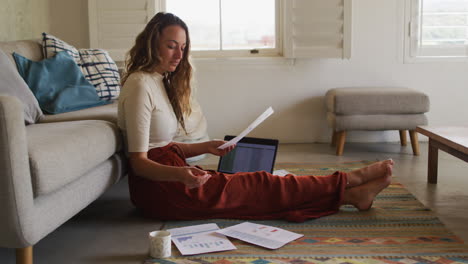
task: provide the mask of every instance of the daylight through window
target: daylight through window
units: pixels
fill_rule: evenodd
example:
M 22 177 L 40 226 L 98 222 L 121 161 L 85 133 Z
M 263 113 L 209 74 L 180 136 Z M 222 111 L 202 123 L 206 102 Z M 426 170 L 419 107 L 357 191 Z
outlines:
M 185 0 L 166 0 L 166 11 L 175 14 L 185 21 L 189 28 L 193 51 L 210 51 L 222 54 L 238 51 L 248 54 L 267 53 L 277 52 L 278 47 L 277 38 L 278 33 L 277 20 L 276 0 L 205 0 L 201 1 Z
M 466 44 L 468 37 L 468 0 L 425 0 L 421 2 L 422 18 L 422 29 L 421 33 L 422 39 L 422 45 L 462 45 Z
M 410 0 L 409 13 L 409 25 L 410 31 L 409 35 L 410 39 L 408 43 L 410 56 L 414 58 L 463 58 L 467 57 L 468 31 L 468 0 Z

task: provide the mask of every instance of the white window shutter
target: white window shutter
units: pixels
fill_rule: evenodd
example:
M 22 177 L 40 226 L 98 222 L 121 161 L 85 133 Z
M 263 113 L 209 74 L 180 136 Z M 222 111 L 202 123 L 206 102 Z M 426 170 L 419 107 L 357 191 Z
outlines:
M 420 37 L 419 39 L 420 33 L 420 12 L 419 8 L 420 4 L 420 0 L 412 0 L 406 2 L 410 5 L 406 8 L 410 13 L 408 29 L 408 35 L 410 43 L 409 44 L 409 55 L 412 57 L 417 57 L 419 49 L 418 48 L 420 44 L 419 45 Z
M 352 0 L 284 0 L 283 3 L 283 55 L 288 58 L 350 58 L 351 54 Z
M 107 50 L 112 58 L 116 61 L 123 61 L 127 52 L 133 45 L 136 37 L 143 29 L 147 23 L 154 15 L 157 11 L 161 10 L 162 0 L 88 0 L 88 8 L 90 32 L 90 47 L 103 49 Z

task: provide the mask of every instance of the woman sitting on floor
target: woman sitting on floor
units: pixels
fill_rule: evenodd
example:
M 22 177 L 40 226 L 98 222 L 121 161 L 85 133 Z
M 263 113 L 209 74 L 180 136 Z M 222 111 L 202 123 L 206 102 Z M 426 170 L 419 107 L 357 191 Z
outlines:
M 135 206 L 148 216 L 163 220 L 189 220 L 215 218 L 258 219 L 284 219 L 298 222 L 336 213 L 342 204 L 350 204 L 361 210 L 369 210 L 376 195 L 390 184 L 393 162 L 389 159 L 349 173 L 339 172 L 326 176 L 276 176 L 264 171 L 226 174 L 191 166 L 186 163 L 186 158 L 208 153 L 221 156 L 232 150 L 234 146 L 221 150 L 217 148 L 225 142 L 220 140 L 214 140 L 201 143 L 189 144 L 172 142 L 179 127 L 185 130 L 184 118 L 190 114 L 192 68 L 189 62 L 190 40 L 187 25 L 180 19 L 171 13 L 157 13 L 138 36 L 134 46 L 130 51 L 126 63 L 126 72 L 122 80 L 123 85 L 118 106 L 118 123 L 125 136 L 130 163 L 129 184 L 131 199 Z

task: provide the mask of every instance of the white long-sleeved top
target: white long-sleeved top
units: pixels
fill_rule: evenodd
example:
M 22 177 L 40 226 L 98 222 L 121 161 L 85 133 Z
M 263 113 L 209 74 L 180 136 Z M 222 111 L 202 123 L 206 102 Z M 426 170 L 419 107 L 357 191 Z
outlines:
M 163 147 L 170 143 L 177 134 L 178 128 L 178 123 L 163 84 L 163 76 L 158 73 L 135 72 L 130 75 L 122 88 L 119 98 L 118 109 L 118 125 L 123 132 L 127 145 L 127 152 L 146 152 L 150 149 L 157 147 Z

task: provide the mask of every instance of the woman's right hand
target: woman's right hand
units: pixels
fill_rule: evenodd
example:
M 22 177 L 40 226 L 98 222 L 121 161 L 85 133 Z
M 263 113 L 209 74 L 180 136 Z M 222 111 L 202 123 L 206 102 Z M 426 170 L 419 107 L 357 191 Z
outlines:
M 195 167 L 191 167 L 187 166 L 188 167 L 179 167 L 179 171 L 178 173 L 180 181 L 183 183 L 190 189 L 199 187 L 206 183 L 211 176 L 211 175 L 202 170 Z

